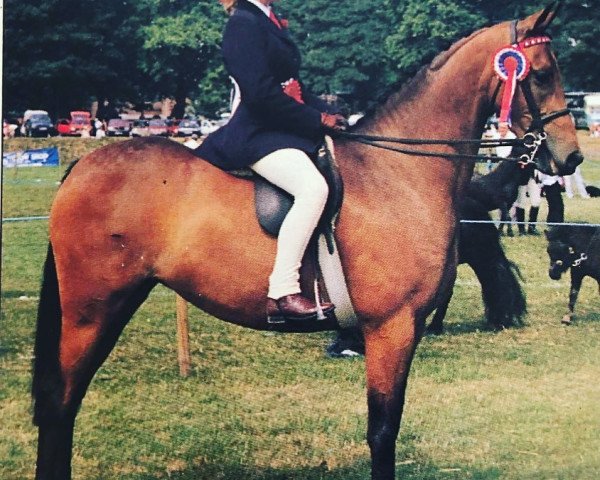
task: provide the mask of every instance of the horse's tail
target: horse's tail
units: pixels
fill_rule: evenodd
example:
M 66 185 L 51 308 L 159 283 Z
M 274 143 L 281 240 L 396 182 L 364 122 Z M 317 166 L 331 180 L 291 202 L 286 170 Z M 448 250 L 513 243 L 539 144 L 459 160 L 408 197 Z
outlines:
M 488 322 L 496 328 L 505 328 L 523 325 L 523 316 L 527 313 L 526 298 L 520 283 L 521 274 L 517 266 L 506 258 L 503 253 L 495 257 L 477 267 L 473 267 L 482 287 L 482 296 Z
M 502 247 L 496 227 L 492 223 L 476 224 L 465 223 L 461 225 L 461 236 L 459 244 L 460 263 L 467 263 L 474 271 L 481 285 L 487 320 L 497 328 L 504 328 L 521 325 L 527 310 L 526 305 L 526 299 L 519 280 L 521 276 L 517 266 L 508 260 Z M 485 206 L 479 203 L 474 199 L 469 197 L 462 200 L 461 211 L 462 218 L 477 220 L 492 220 L 485 210 Z
M 58 281 L 52 244 L 49 243 L 43 274 L 43 278 L 39 301 L 33 365 L 32 395 L 34 403 L 34 412 L 33 421 L 37 425 L 49 419 L 48 417 L 57 412 L 61 403 L 64 386 L 60 371 L 59 358 L 59 346 L 61 331 L 61 320 L 62 314 L 59 295 Z

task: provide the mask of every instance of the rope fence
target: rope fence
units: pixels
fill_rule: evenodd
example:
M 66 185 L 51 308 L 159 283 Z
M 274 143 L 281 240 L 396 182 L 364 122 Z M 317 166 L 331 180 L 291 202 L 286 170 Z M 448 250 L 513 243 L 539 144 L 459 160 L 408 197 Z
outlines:
M 567 222 L 522 222 L 512 221 L 490 220 L 471 220 L 461 219 L 459 223 L 470 224 L 491 224 L 498 225 L 502 224 L 519 225 L 553 226 L 570 226 L 589 227 L 593 228 L 600 227 L 600 224 L 595 223 L 591 224 L 589 223 Z M 44 220 L 48 220 L 50 216 L 26 216 L 22 217 L 10 217 L 2 219 L 2 223 L 19 222 Z
M 189 338 L 188 304 L 182 297 L 176 294 L 176 303 L 175 307 L 176 313 L 177 349 L 177 357 L 180 375 L 185 378 L 189 375 L 191 368 L 191 360 Z M 600 227 L 600 223 L 556 222 L 517 222 L 494 220 L 460 220 L 460 223 L 469 224 L 493 224 L 497 226 L 501 224 L 527 225 L 546 226 L 569 226 L 595 228 Z M 48 220 L 50 216 L 30 216 L 2 218 L 2 223 L 32 222 Z M 19 241 L 17 247 L 35 247 L 40 240 L 33 237 L 28 236 Z

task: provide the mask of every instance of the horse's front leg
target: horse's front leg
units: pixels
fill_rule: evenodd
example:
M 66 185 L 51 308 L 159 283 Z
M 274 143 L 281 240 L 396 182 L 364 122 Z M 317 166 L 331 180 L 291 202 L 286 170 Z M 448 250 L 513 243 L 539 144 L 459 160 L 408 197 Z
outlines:
M 571 324 L 574 314 L 574 310 L 575 306 L 582 283 L 583 277 L 579 272 L 575 272 L 571 268 L 571 284 L 569 296 L 569 312 L 562 317 L 561 323 L 566 325 Z
M 412 359 L 421 334 L 422 326 L 416 327 L 414 315 L 405 311 L 375 326 L 367 325 L 365 329 L 366 365 L 368 396 L 368 432 L 367 437 L 371 452 L 372 480 L 390 480 L 395 478 L 395 445 L 399 430 L 403 408 L 408 375 Z

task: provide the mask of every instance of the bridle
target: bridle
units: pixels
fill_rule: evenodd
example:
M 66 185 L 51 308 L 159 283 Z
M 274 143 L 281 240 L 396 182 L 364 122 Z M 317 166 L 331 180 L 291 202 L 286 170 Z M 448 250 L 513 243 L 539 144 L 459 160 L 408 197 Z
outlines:
M 567 108 L 545 114 L 542 113 L 534 98 L 528 76 L 522 79 L 518 84 L 523 92 L 532 121 L 522 138 L 510 139 L 428 139 L 402 138 L 363 134 L 351 132 L 338 132 L 336 136 L 352 140 L 370 146 L 409 155 L 428 157 L 440 157 L 453 160 L 469 160 L 491 162 L 497 162 L 501 160 L 515 161 L 520 163 L 523 167 L 527 164 L 534 163 L 539 149 L 547 138 L 544 126 L 557 118 L 570 114 Z M 475 145 L 481 148 L 490 148 L 507 146 L 524 148 L 525 152 L 518 157 L 512 157 L 500 158 L 488 155 L 437 152 L 394 146 L 388 144 L 415 145 L 441 145 L 454 147 L 468 145 Z M 527 38 L 519 42 L 517 38 L 517 20 L 510 22 L 511 40 L 511 47 L 522 49 L 541 43 L 546 43 L 550 41 L 550 37 L 536 37 L 531 39 Z M 499 78 L 498 83 L 491 100 L 491 105 L 495 105 L 496 100 L 503 83 Z
M 564 116 L 569 114 L 569 109 L 567 108 L 543 114 L 536 102 L 531 89 L 530 78 L 527 74 L 518 84 L 521 88 L 530 114 L 532 118 L 531 123 L 525 134 L 532 133 L 538 138 L 543 136 L 546 140 L 546 135 L 544 131 L 544 126 L 557 118 Z M 510 23 L 511 41 L 511 46 L 523 50 L 529 47 L 543 43 L 549 43 L 551 39 L 547 36 L 528 38 L 518 41 L 517 35 L 517 28 L 518 20 L 514 20 Z M 492 105 L 494 105 L 502 83 L 499 79 L 492 100 Z

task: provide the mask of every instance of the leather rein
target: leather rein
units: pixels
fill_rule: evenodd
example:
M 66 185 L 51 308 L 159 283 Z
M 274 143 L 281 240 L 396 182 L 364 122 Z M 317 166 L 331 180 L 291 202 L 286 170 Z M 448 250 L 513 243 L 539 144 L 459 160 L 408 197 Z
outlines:
M 532 118 L 532 122 L 523 137 L 514 139 L 422 139 L 390 137 L 349 132 L 337 132 L 336 136 L 349 139 L 370 146 L 409 155 L 428 157 L 441 157 L 453 160 L 468 160 L 497 162 L 501 160 L 516 161 L 524 165 L 535 162 L 537 152 L 547 138 L 544 126 L 557 118 L 570 114 L 567 108 L 546 114 L 542 113 L 535 101 L 527 75 L 518 84 L 522 91 Z M 441 145 L 454 147 L 465 145 L 476 145 L 480 148 L 490 148 L 506 146 L 526 148 L 526 152 L 518 157 L 500 158 L 488 155 L 436 152 L 400 147 L 396 147 L 388 144 L 415 145 Z M 511 36 L 511 47 L 520 48 L 520 43 L 524 49 L 537 43 L 528 44 L 527 39 L 520 42 L 517 39 L 517 20 L 510 22 Z M 503 81 L 499 79 L 490 104 L 494 105 L 502 85 Z

